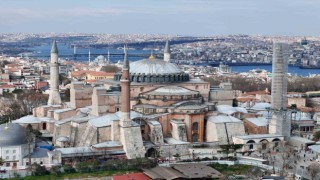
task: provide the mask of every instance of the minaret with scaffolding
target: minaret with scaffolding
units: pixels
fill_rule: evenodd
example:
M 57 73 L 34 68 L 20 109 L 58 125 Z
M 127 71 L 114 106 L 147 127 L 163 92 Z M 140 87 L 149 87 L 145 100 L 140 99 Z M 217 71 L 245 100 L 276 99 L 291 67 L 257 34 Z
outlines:
M 271 103 L 272 113 L 273 113 L 269 127 L 269 134 L 276 134 L 283 135 L 287 141 L 291 134 L 291 112 L 287 108 L 288 104 L 287 97 L 287 87 L 288 79 L 287 75 L 288 71 L 288 52 L 289 46 L 287 43 L 279 42 L 274 42 L 273 47 L 273 51 L 272 74 L 272 84 L 271 99 Z

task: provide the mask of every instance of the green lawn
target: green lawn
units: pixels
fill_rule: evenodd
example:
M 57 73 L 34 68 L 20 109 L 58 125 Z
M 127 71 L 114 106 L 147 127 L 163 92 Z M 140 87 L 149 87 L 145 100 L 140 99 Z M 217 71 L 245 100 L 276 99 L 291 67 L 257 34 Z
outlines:
M 19 179 L 30 180 L 51 180 L 68 179 L 87 178 L 92 177 L 100 177 L 111 176 L 117 174 L 125 174 L 131 172 L 137 172 L 135 171 L 117 170 L 112 170 L 110 171 L 102 171 L 86 173 L 75 173 L 56 175 L 52 175 L 54 174 L 43 176 L 29 176 Z M 18 178 L 14 178 L 11 180 L 15 180 Z
M 242 164 L 236 165 L 229 165 L 223 164 L 216 163 L 208 165 L 214 168 L 220 172 L 225 175 L 233 175 L 231 174 L 241 175 L 245 174 L 253 167 L 249 165 L 240 165 Z

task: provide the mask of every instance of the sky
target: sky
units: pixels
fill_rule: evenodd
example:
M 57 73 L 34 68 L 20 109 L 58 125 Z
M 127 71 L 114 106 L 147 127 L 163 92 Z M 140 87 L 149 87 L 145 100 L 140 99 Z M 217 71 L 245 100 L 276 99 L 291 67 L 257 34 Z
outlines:
M 261 35 L 279 35 L 320 36 L 320 0 L 0 0 L 0 33 L 13 33 L 17 32 L 38 33 L 67 33 L 71 32 L 84 33 L 138 34 L 160 34 L 183 35 L 200 36 L 223 35 L 238 34 Z

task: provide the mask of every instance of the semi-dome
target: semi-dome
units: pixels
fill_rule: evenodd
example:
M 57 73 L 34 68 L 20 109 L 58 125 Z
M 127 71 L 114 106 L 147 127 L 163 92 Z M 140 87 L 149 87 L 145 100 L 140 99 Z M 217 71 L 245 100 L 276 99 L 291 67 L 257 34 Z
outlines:
M 25 144 L 27 143 L 26 137 L 26 133 L 25 128 L 18 124 L 14 123 L 10 123 L 8 124 L 4 124 L 0 125 L 0 147 L 9 146 L 15 146 Z
M 175 74 L 182 73 L 178 66 L 172 63 L 166 62 L 162 60 L 153 58 L 154 59 L 152 59 L 148 58 L 150 59 L 145 59 L 138 61 L 130 63 L 130 73 L 133 74 L 152 74 L 150 75 L 159 74 Z

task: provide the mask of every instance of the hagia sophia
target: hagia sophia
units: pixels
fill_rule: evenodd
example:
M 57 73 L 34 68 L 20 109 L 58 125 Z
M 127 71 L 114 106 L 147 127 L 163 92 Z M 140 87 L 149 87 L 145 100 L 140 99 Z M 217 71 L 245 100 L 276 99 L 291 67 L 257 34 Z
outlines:
M 48 105 L 33 108 L 33 114 L 14 120 L 12 124 L 24 126 L 31 124 L 33 128 L 38 130 L 53 143 L 55 150 L 46 152 L 48 155 L 40 161 L 49 164 L 66 162 L 75 156 L 99 156 L 107 154 L 111 156 L 122 156 L 129 158 L 162 156 L 167 157 L 174 154 L 186 155 L 193 151 L 192 147 L 205 143 L 212 147 L 220 145 L 246 141 L 253 138 L 258 143 L 263 139 L 269 138 L 270 142 L 283 140 L 284 136 L 268 134 L 253 137 L 247 134 L 243 118 L 258 118 L 254 108 L 267 103 L 257 104 L 249 109 L 242 107 L 231 107 L 234 94 L 231 82 L 221 83 L 219 87 L 210 87 L 210 83 L 191 76 L 180 69 L 176 64 L 170 63 L 170 46 L 167 41 L 164 50 L 164 59 L 157 59 L 153 54 L 148 58 L 133 62 L 128 60 L 128 47 L 124 47 L 124 58 L 121 72 L 115 74 L 114 79 L 103 79 L 90 84 L 80 81 L 72 81 L 70 91 L 70 102 L 61 102 L 57 73 L 59 64 L 58 59 L 58 48 L 55 40 L 51 50 L 50 91 Z M 19 165 L 25 165 L 26 160 L 19 160 Z M 251 144 L 244 148 L 252 148 Z M 260 114 L 260 119 L 266 118 Z M 218 151 L 211 147 L 211 151 Z M 38 161 L 35 155 L 34 162 Z M 102 63 L 105 59 L 100 58 Z

